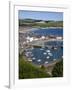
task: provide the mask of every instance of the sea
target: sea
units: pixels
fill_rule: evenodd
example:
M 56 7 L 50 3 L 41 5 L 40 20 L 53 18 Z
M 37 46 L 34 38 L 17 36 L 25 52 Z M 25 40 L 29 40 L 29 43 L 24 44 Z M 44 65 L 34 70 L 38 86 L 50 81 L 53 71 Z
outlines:
M 32 32 L 38 35 L 42 36 L 42 35 L 46 36 L 50 35 L 59 36 L 63 36 L 63 28 L 45 28 L 47 29 L 43 28 L 38 29 L 32 31 Z

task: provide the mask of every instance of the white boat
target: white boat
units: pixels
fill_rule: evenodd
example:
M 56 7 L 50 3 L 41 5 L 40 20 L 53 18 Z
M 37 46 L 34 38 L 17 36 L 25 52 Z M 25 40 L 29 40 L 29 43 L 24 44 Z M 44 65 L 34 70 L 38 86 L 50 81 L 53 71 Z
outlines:
M 56 59 L 53 59 L 54 62 Z
M 51 50 L 47 50 L 45 51 L 49 53 L 50 51 Z
M 40 50 L 44 50 L 42 47 Z
M 40 59 L 36 60 L 39 62 L 42 60 Z
M 54 50 L 57 50 L 57 47 L 54 47 Z
M 48 53 L 45 52 L 42 54 L 46 55 Z
M 48 53 L 48 55 L 52 56 L 52 53 Z
M 45 61 L 45 64 L 48 64 L 48 61 Z
M 37 58 L 34 57 L 31 59 L 35 60 Z
M 48 56 L 45 58 L 49 59 L 51 57 Z

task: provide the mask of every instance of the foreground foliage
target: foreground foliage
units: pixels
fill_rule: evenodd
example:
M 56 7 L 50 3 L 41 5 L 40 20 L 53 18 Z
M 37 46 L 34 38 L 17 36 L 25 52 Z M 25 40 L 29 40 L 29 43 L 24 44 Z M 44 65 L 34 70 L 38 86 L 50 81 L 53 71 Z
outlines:
M 38 67 L 35 66 L 25 60 L 24 59 L 22 56 L 19 56 L 19 79 L 23 79 L 34 78 L 41 78 L 50 77 L 50 75 L 46 73 L 46 72 Z
M 55 77 L 63 77 L 63 60 L 62 60 L 57 63 L 55 65 L 52 71 L 52 76 Z

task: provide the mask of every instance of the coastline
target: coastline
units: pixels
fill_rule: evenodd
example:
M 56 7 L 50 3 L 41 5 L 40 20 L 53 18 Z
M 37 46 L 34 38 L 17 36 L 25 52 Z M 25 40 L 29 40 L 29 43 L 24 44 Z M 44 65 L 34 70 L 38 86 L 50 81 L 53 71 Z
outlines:
M 19 26 L 19 33 L 23 33 L 36 30 L 41 29 L 62 29 L 64 27 L 29 27 Z

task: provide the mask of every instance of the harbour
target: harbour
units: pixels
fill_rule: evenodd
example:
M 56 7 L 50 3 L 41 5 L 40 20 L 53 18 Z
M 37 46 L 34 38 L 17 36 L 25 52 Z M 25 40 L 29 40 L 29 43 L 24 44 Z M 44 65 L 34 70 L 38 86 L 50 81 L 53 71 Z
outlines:
M 25 33 L 21 35 L 24 36 L 25 35 L 25 38 L 23 39 L 23 42 L 21 43 L 22 45 L 20 49 L 20 53 L 23 53 L 23 55 L 27 57 L 27 61 L 32 62 L 32 63 L 40 66 L 40 65 L 48 65 L 50 63 L 55 61 L 61 59 L 63 55 L 63 37 L 62 37 L 62 34 L 61 35 L 59 34 L 58 30 L 57 30 L 58 28 L 55 30 L 55 27 L 54 30 L 53 29 L 52 27 L 51 30 L 53 30 L 54 31 L 55 30 L 55 31 L 57 31 L 58 33 L 55 34 L 53 34 L 53 32 L 52 31 L 50 31 L 50 29 L 49 29 L 50 34 L 49 35 L 48 34 L 46 35 L 46 34 L 39 35 L 40 34 L 40 32 L 43 33 L 43 31 L 42 32 L 41 31 L 39 32 L 38 29 L 37 32 L 34 30 L 32 32 L 30 31 L 30 33 L 29 32 L 27 33 L 26 31 L 26 33 L 27 35 L 25 35 Z M 62 32 L 62 30 L 60 31 L 60 28 L 59 28 L 60 34 Z M 46 31 L 47 32 L 47 29 L 44 28 L 45 30 L 44 32 Z M 25 39 L 26 41 L 24 41 L 24 39 Z M 33 32 L 35 32 L 33 33 Z M 43 30 L 43 29 L 42 29 Z M 52 33 L 51 32 L 52 32 Z M 28 34 L 29 33 L 29 34 Z M 31 33 L 31 34 L 30 33 Z M 59 35 L 58 34 L 59 34 Z M 25 43 L 24 43 L 25 42 Z M 21 49 L 22 48 L 22 49 Z

